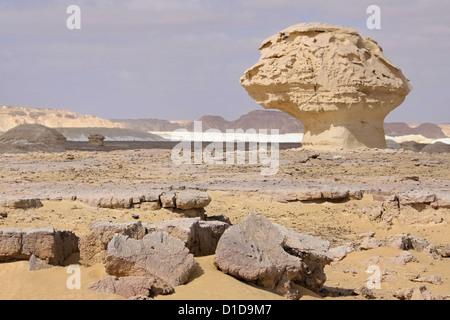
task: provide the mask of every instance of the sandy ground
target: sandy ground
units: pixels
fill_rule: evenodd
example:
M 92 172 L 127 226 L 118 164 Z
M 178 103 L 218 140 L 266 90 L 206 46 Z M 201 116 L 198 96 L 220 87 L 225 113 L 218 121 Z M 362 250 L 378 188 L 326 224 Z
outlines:
M 332 247 L 350 243 L 359 244 L 358 234 L 375 231 L 375 239 L 381 239 L 388 235 L 407 233 L 426 239 L 432 244 L 441 245 L 450 243 L 450 209 L 440 209 L 434 213 L 442 217 L 441 222 L 409 223 L 405 220 L 395 219 L 391 228 L 387 229 L 382 224 L 371 221 L 365 212 L 381 203 L 374 194 L 389 195 L 396 191 L 421 189 L 448 194 L 450 190 L 450 161 L 447 155 L 432 155 L 407 152 L 393 153 L 375 152 L 320 152 L 320 157 L 304 162 L 298 160 L 314 153 L 310 150 L 286 150 L 280 152 L 280 169 L 275 176 L 260 176 L 260 165 L 223 166 L 197 165 L 176 167 L 170 161 L 170 150 L 130 150 L 126 151 L 99 152 L 71 151 L 74 159 L 68 161 L 68 152 L 51 154 L 38 153 L 21 155 L 3 155 L 0 159 L 0 192 L 4 196 L 48 193 L 57 197 L 68 190 L 82 193 L 82 188 L 120 186 L 198 186 L 207 190 L 213 200 L 206 210 L 208 216 L 223 214 L 234 224 L 239 223 L 249 212 L 261 214 L 276 222 L 301 232 L 318 236 L 330 241 Z M 397 299 L 392 295 L 396 290 L 424 285 L 435 294 L 450 295 L 450 258 L 435 260 L 425 252 L 410 251 L 418 261 L 400 265 L 391 260 L 402 251 L 395 248 L 384 247 L 352 252 L 345 258 L 326 267 L 327 282 L 321 296 L 301 287 L 302 299 L 365 299 L 361 296 L 354 295 L 352 291 L 365 285 L 370 275 L 367 270 L 370 265 L 377 264 L 382 274 L 381 288 L 373 290 L 377 299 Z M 7 210 L 7 217 L 0 218 L 0 228 L 33 228 L 51 226 L 55 228 L 72 230 L 78 235 L 87 234 L 91 222 L 104 220 L 121 221 L 133 221 L 132 215 L 138 214 L 141 221 L 153 222 L 178 218 L 179 214 L 163 209 L 153 211 L 140 209 L 118 210 L 93 208 L 79 201 L 43 201 L 44 206 L 38 209 L 18 210 Z M 81 269 L 82 288 L 69 290 L 65 284 L 70 275 L 65 267 L 54 267 L 48 270 L 28 271 L 26 261 L 0 263 L 0 299 L 121 299 L 117 296 L 93 292 L 87 289 L 89 285 L 107 276 L 102 265 Z M 283 299 L 278 295 L 238 280 L 217 270 L 213 264 L 213 256 L 196 258 L 198 267 L 187 284 L 177 287 L 174 294 L 155 299 Z M 334 184 L 340 186 L 363 186 L 366 192 L 362 200 L 329 201 L 309 203 L 283 200 L 283 194 L 289 194 L 289 186 L 295 187 L 310 184 Z M 418 275 L 440 275 L 443 284 L 419 283 L 409 280 Z

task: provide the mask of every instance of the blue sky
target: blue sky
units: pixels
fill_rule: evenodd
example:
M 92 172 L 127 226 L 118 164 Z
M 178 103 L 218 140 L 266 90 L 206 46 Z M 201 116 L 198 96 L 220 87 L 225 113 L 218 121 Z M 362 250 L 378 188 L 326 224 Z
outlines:
M 374 38 L 383 48 L 386 56 L 402 69 L 413 85 L 413 90 L 402 105 L 388 116 L 387 121 L 450 123 L 450 92 L 448 84 L 450 73 L 448 54 L 450 50 L 450 2 L 446 0 L 384 0 L 380 1 L 350 0 L 339 1 L 265 0 L 74 0 L 10 1 L 0 0 L 0 105 L 69 109 L 81 113 L 93 114 L 105 118 L 136 118 L 185 119 L 194 120 L 206 114 L 217 115 L 232 120 L 249 111 L 262 108 L 251 99 L 240 85 L 239 79 L 247 68 L 257 62 L 260 53 L 257 48 L 264 39 L 291 25 L 303 22 L 323 22 L 354 26 L 364 35 Z M 81 7 L 81 30 L 71 31 L 66 28 L 66 8 L 73 3 Z M 366 9 L 371 3 L 381 7 L 381 30 L 368 30 Z

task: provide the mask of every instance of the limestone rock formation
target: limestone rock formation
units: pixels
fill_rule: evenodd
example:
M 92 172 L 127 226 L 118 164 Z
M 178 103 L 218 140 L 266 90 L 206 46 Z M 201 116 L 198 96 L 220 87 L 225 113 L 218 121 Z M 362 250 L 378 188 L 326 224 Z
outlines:
M 104 263 L 108 244 L 115 234 L 121 234 L 136 239 L 142 239 L 147 232 L 145 227 L 139 222 L 128 222 L 120 223 L 108 221 L 99 221 L 101 222 L 96 222 L 91 225 L 91 233 L 81 237 L 79 246 L 80 250 L 80 258 L 83 265 L 89 266 L 98 263 Z
M 121 127 L 121 125 L 105 119 L 90 115 L 85 115 L 66 110 L 51 109 L 45 108 L 31 108 L 7 106 L 0 106 L 0 131 L 7 131 L 15 127 L 20 124 L 39 124 L 54 128 L 65 127 L 97 127 L 110 128 Z
M 260 286 L 270 289 L 290 299 L 299 299 L 299 293 L 292 284 L 296 283 L 315 291 L 321 289 L 326 279 L 324 272 L 324 266 L 332 261 L 332 256 L 328 251 L 330 243 L 309 235 L 301 234 L 274 223 L 262 216 L 250 214 L 239 224 L 228 228 L 220 239 L 216 251 L 214 263 L 220 270 L 243 280 L 253 282 Z
M 105 137 L 99 134 L 92 134 L 88 136 L 89 143 L 90 145 L 97 146 L 103 146 L 105 138 Z
M 183 219 L 179 219 L 154 223 L 146 226 L 149 233 L 156 231 L 162 231 L 167 233 L 174 237 L 179 239 L 184 242 L 189 251 L 195 256 L 205 256 L 214 254 L 219 240 L 222 235 L 229 226 L 228 223 L 217 221 L 201 221 L 200 218 L 187 218 Z
M 264 41 L 260 47 L 261 57 L 257 64 L 247 70 L 240 82 L 252 98 L 266 109 L 279 109 L 302 121 L 305 127 L 305 132 L 302 143 L 307 146 L 331 148 L 356 148 L 361 147 L 386 148 L 383 125 L 384 119 L 392 110 L 400 105 L 412 88 L 400 69 L 392 64 L 384 55 L 380 46 L 372 39 L 359 34 L 355 28 L 322 23 L 305 23 L 292 26 Z
M 115 234 L 113 238 L 109 243 L 106 258 L 106 269 L 107 273 L 118 277 L 127 276 L 152 276 L 157 277 L 174 286 L 180 285 L 187 282 L 196 265 L 194 258 L 182 241 L 164 232 L 155 231 L 146 235 L 140 240 L 133 239 L 123 235 Z
M 20 153 L 37 151 L 52 152 L 65 152 L 65 147 L 66 139 L 62 134 L 55 130 L 38 124 L 23 124 L 12 129 L 0 136 L 0 153 Z
M 173 287 L 160 279 L 155 277 L 133 276 L 118 278 L 113 276 L 109 276 L 91 285 L 89 289 L 94 291 L 120 295 L 126 298 L 132 298 L 136 296 L 154 297 L 159 294 L 170 294 L 174 292 Z
M 67 258 L 74 253 L 78 252 L 78 238 L 73 232 L 64 230 L 55 230 L 51 227 L 36 229 L 0 229 L 0 261 L 21 260 L 26 260 L 30 259 L 32 255 L 52 265 L 62 265 Z

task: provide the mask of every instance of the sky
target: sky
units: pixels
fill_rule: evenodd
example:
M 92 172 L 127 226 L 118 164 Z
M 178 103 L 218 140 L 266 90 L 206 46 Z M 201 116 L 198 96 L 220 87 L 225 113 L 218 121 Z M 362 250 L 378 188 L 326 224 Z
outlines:
M 0 0 L 0 105 L 65 109 L 109 119 L 152 118 L 174 120 L 195 120 L 204 115 L 217 115 L 231 121 L 252 110 L 262 110 L 241 86 L 239 80 L 246 70 L 258 61 L 260 54 L 258 48 L 262 41 L 291 25 L 306 22 L 324 22 L 355 27 L 362 34 L 376 40 L 382 47 L 385 55 L 410 79 L 413 89 L 404 103 L 385 118 L 387 122 L 432 123 L 450 123 L 450 62 L 450 1 L 446 0 L 306 0 L 56 0 Z M 66 25 L 69 5 L 78 5 L 81 10 L 81 30 L 69 30 Z M 368 18 L 367 7 L 374 4 L 381 8 L 381 29 L 369 30 L 366 24 Z

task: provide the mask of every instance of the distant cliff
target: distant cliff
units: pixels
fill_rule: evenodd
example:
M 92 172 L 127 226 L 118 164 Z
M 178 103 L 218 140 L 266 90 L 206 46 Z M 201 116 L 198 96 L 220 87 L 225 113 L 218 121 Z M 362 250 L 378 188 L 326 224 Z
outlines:
M 21 124 L 39 124 L 53 128 L 72 128 L 65 131 L 68 136 L 75 132 L 73 128 L 105 128 L 128 129 L 146 132 L 169 132 L 183 128 L 193 132 L 195 126 L 193 121 L 174 121 L 147 118 L 139 119 L 119 119 L 109 120 L 90 115 L 81 114 L 66 110 L 13 107 L 1 106 L 0 111 L 0 132 L 5 132 Z M 201 117 L 203 131 L 210 129 L 217 129 L 224 133 L 228 129 L 241 129 L 245 131 L 249 129 L 269 129 L 278 129 L 280 134 L 295 133 L 303 133 L 303 126 L 300 121 L 287 114 L 280 111 L 264 110 L 255 110 L 241 116 L 235 120 L 229 121 L 220 116 L 208 115 Z M 417 125 L 409 125 L 403 122 L 384 123 L 385 135 L 393 137 L 419 135 L 429 139 L 437 139 L 450 137 L 450 124 L 437 125 L 428 123 Z M 130 132 L 114 132 L 114 136 L 127 136 Z M 143 138 L 134 132 L 133 136 L 137 139 Z M 79 129 L 76 134 L 80 134 Z
M 96 116 L 80 114 L 71 111 L 54 109 L 44 109 L 20 107 L 0 106 L 0 132 L 5 132 L 21 124 L 38 124 L 53 128 L 66 127 L 74 127 L 78 128 L 91 127 L 116 128 L 121 128 L 120 124 L 115 123 L 109 120 L 103 119 Z

